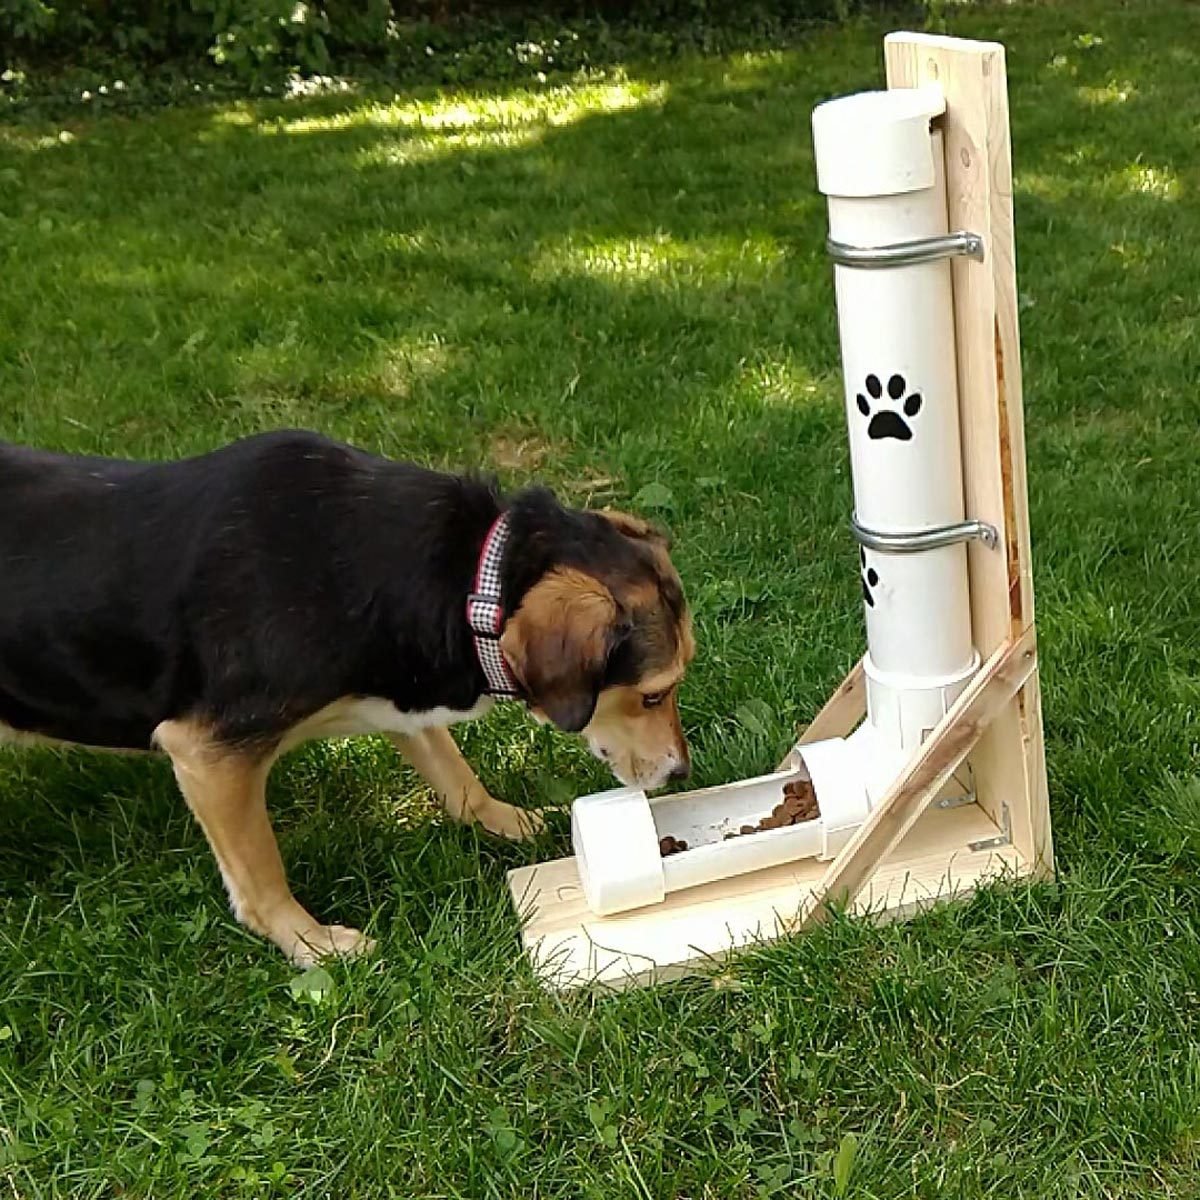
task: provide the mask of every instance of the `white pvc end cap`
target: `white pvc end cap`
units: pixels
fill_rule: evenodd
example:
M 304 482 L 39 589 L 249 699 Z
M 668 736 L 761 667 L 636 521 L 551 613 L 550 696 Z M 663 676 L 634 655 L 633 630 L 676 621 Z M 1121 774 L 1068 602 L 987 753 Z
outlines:
M 939 85 L 917 88 L 864 92 L 822 103 L 812 111 L 812 129 L 819 191 L 830 197 L 876 197 L 924 190 L 934 186 L 935 176 L 930 121 L 945 111 L 945 98 Z
M 665 883 L 657 831 L 646 792 L 631 788 L 620 788 L 576 799 L 572 807 L 572 843 L 586 900 L 593 913 L 601 916 L 661 902 L 665 895 Z

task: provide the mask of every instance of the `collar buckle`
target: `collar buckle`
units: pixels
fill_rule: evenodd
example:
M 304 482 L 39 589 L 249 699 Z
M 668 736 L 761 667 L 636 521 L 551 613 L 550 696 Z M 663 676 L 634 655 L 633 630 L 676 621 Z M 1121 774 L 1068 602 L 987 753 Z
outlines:
M 503 631 L 505 616 L 499 597 L 472 591 L 467 598 L 467 621 L 475 636 L 492 641 L 498 641 Z

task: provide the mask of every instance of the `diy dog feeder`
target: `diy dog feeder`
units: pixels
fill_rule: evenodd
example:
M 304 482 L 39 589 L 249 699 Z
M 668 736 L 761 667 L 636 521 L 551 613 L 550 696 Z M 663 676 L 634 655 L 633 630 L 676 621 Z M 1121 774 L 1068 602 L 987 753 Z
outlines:
M 1053 870 L 1033 620 L 1011 204 L 1011 170 L 1003 46 L 913 34 L 893 34 L 885 42 L 889 91 L 855 95 L 818 106 L 812 117 L 818 185 L 827 198 L 845 383 L 854 495 L 853 533 L 859 544 L 868 651 L 775 772 L 724 786 L 654 799 L 624 787 L 575 801 L 572 812 L 573 857 L 511 871 L 509 888 L 525 921 L 524 944 L 541 977 L 555 986 L 648 981 L 678 974 L 739 946 L 816 924 L 836 901 L 875 915 L 902 915 L 944 897 L 968 892 L 986 877 L 1042 875 Z M 821 815 L 801 824 L 738 835 L 779 804 L 785 783 L 809 781 Z M 667 834 L 687 842 L 688 851 L 663 858 L 658 841 Z

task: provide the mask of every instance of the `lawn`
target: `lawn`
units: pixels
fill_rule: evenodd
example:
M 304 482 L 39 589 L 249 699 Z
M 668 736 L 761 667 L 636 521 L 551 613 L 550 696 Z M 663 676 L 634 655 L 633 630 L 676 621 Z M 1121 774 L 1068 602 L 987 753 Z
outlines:
M 44 752 L 0 756 L 0 1181 L 12 1197 L 204 1196 L 463 1197 L 1187 1197 L 1200 1195 L 1200 548 L 1200 168 L 1200 9 L 1184 2 L 1074 2 L 950 11 L 950 31 L 1009 45 L 1030 484 L 1049 767 L 1060 876 L 1053 885 L 994 889 L 899 928 L 846 922 L 741 957 L 719 974 L 619 997 L 544 995 L 518 956 L 505 869 L 569 849 L 565 809 L 538 847 L 509 847 L 443 820 L 412 773 L 372 740 L 306 747 L 276 770 L 272 804 L 296 893 L 318 916 L 368 926 L 381 943 L 376 959 L 331 967 L 326 988 L 294 986 L 295 971 L 231 920 L 214 864 L 161 762 Z M 306 425 L 392 455 L 548 481 L 579 503 L 650 506 L 672 528 L 701 651 L 681 697 L 700 784 L 768 768 L 861 649 L 863 638 L 823 202 L 815 192 L 807 117 L 814 102 L 880 81 L 882 24 L 817 32 L 775 52 L 625 65 L 584 82 L 228 102 L 137 115 L 15 122 L 0 132 L 0 437 L 71 450 L 154 457 L 190 453 L 269 426 Z M 494 793 L 516 802 L 565 801 L 606 781 L 580 746 L 502 709 L 460 739 Z

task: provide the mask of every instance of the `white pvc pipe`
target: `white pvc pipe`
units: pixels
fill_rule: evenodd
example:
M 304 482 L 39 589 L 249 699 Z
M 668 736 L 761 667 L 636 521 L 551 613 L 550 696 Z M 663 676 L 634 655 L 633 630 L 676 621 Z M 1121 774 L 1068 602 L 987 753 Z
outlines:
M 590 908 L 596 915 L 608 915 L 660 902 L 668 893 L 805 858 L 832 858 L 868 813 L 864 788 L 851 789 L 851 810 L 837 811 L 832 792 L 821 800 L 821 817 L 793 826 L 740 835 L 742 826 L 755 825 L 783 800 L 783 787 L 790 781 L 809 777 L 804 767 L 791 769 L 727 785 L 650 800 L 640 789 L 619 788 L 578 799 L 572 807 L 572 837 L 581 883 Z M 665 858 L 660 855 L 659 839 L 669 834 L 688 843 L 688 850 Z
M 951 266 L 946 259 L 886 269 L 834 266 L 856 517 L 861 525 L 881 533 L 912 533 L 962 522 L 964 517 Z M 965 544 L 914 553 L 863 550 L 860 557 L 869 652 L 866 662 L 870 719 L 880 732 L 911 753 L 936 723 L 979 665 L 972 641 Z M 819 189 L 827 196 L 831 240 L 853 246 L 880 247 L 948 233 L 941 135 L 929 125 L 945 108 L 940 88 L 865 93 L 820 105 L 812 116 Z
M 670 892 L 807 857 L 835 856 L 979 667 L 971 632 L 966 549 L 960 543 L 916 553 L 867 549 L 860 556 L 867 634 L 867 720 L 850 736 L 798 747 L 803 766 L 721 787 L 651 800 L 637 789 L 619 789 L 575 801 L 571 832 L 588 906 L 601 915 L 659 902 Z M 835 278 L 855 509 L 858 524 L 877 533 L 903 535 L 960 523 L 964 514 L 950 263 L 944 260 L 879 269 L 837 265 Z M 818 183 L 827 199 L 832 240 L 865 249 L 947 234 L 941 135 L 930 124 L 945 106 L 937 88 L 866 93 L 822 104 L 812 114 Z M 797 778 L 812 779 L 821 817 L 798 826 L 730 838 L 725 835 L 756 822 L 781 801 L 784 783 Z M 668 834 L 688 842 L 688 851 L 661 859 L 657 839 Z

